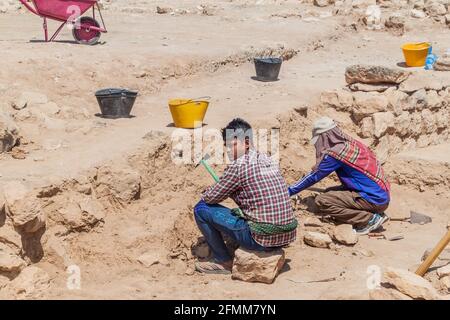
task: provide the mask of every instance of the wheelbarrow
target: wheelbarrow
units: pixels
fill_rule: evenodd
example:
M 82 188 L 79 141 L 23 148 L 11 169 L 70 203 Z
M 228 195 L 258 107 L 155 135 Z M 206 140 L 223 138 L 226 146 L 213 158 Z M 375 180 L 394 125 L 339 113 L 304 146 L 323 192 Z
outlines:
M 43 25 L 46 42 L 54 41 L 62 29 L 66 24 L 71 28 L 74 39 L 81 44 L 94 45 L 99 41 L 101 33 L 107 32 L 100 8 L 97 0 L 19 0 L 25 7 L 33 13 L 44 19 Z M 48 34 L 47 19 L 58 21 L 62 23 L 53 35 L 49 38 Z M 96 21 L 96 8 L 100 16 L 103 27 Z M 92 17 L 83 15 L 92 8 Z

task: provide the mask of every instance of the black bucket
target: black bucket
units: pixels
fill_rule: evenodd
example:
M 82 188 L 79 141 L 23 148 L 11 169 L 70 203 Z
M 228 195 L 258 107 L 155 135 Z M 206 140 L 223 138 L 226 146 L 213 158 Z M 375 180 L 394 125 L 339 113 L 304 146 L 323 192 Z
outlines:
M 110 88 L 97 91 L 95 94 L 96 97 L 101 110 L 102 117 L 109 118 L 127 118 L 131 117 L 130 114 L 138 94 L 138 92 L 122 89 Z
M 277 81 L 280 71 L 282 62 L 282 58 L 255 58 L 254 60 L 256 71 L 256 80 L 269 82 L 270 81 Z

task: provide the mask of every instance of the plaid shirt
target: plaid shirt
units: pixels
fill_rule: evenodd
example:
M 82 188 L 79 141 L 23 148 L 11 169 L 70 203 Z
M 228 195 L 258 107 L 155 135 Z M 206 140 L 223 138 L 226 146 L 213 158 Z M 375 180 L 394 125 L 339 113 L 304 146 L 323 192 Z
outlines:
M 259 153 L 251 149 L 249 153 L 232 162 L 226 169 L 218 183 L 207 189 L 203 195 L 203 200 L 207 203 L 212 204 L 216 204 L 221 202 L 228 198 L 232 198 L 244 213 L 248 220 L 260 223 L 268 223 L 278 225 L 285 225 L 291 223 L 294 218 L 293 212 L 288 191 L 288 187 L 278 168 L 268 156 Z M 284 246 L 296 240 L 296 230 L 287 233 L 272 235 L 259 235 L 252 232 L 252 236 L 256 242 L 265 247 L 273 247 Z

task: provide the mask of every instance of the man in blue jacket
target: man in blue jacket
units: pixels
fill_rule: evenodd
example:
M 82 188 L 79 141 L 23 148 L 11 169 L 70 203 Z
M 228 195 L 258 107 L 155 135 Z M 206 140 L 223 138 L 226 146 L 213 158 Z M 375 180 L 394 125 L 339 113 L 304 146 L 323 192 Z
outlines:
M 342 184 L 341 190 L 329 191 L 317 196 L 315 202 L 322 214 L 331 216 L 339 222 L 352 224 L 356 233 L 361 234 L 367 234 L 381 227 L 389 218 L 383 213 L 388 207 L 390 200 L 390 187 L 382 168 L 372 151 L 365 145 L 342 132 L 331 118 L 323 117 L 314 123 L 312 143 L 316 149 L 316 164 L 313 171 L 296 183 L 289 187 L 289 195 L 294 195 L 310 187 L 335 171 Z

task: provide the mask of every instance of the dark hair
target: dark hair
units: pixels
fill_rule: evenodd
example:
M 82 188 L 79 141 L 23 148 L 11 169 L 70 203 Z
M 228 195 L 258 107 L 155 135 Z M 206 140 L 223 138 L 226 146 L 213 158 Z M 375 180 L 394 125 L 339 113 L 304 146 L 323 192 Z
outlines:
M 251 141 L 253 140 L 253 135 L 252 128 L 250 124 L 244 120 L 240 118 L 235 118 L 224 128 L 222 130 L 222 135 L 224 142 L 233 138 L 236 138 L 240 140 L 244 140 L 244 138 L 248 138 L 250 142 Z

